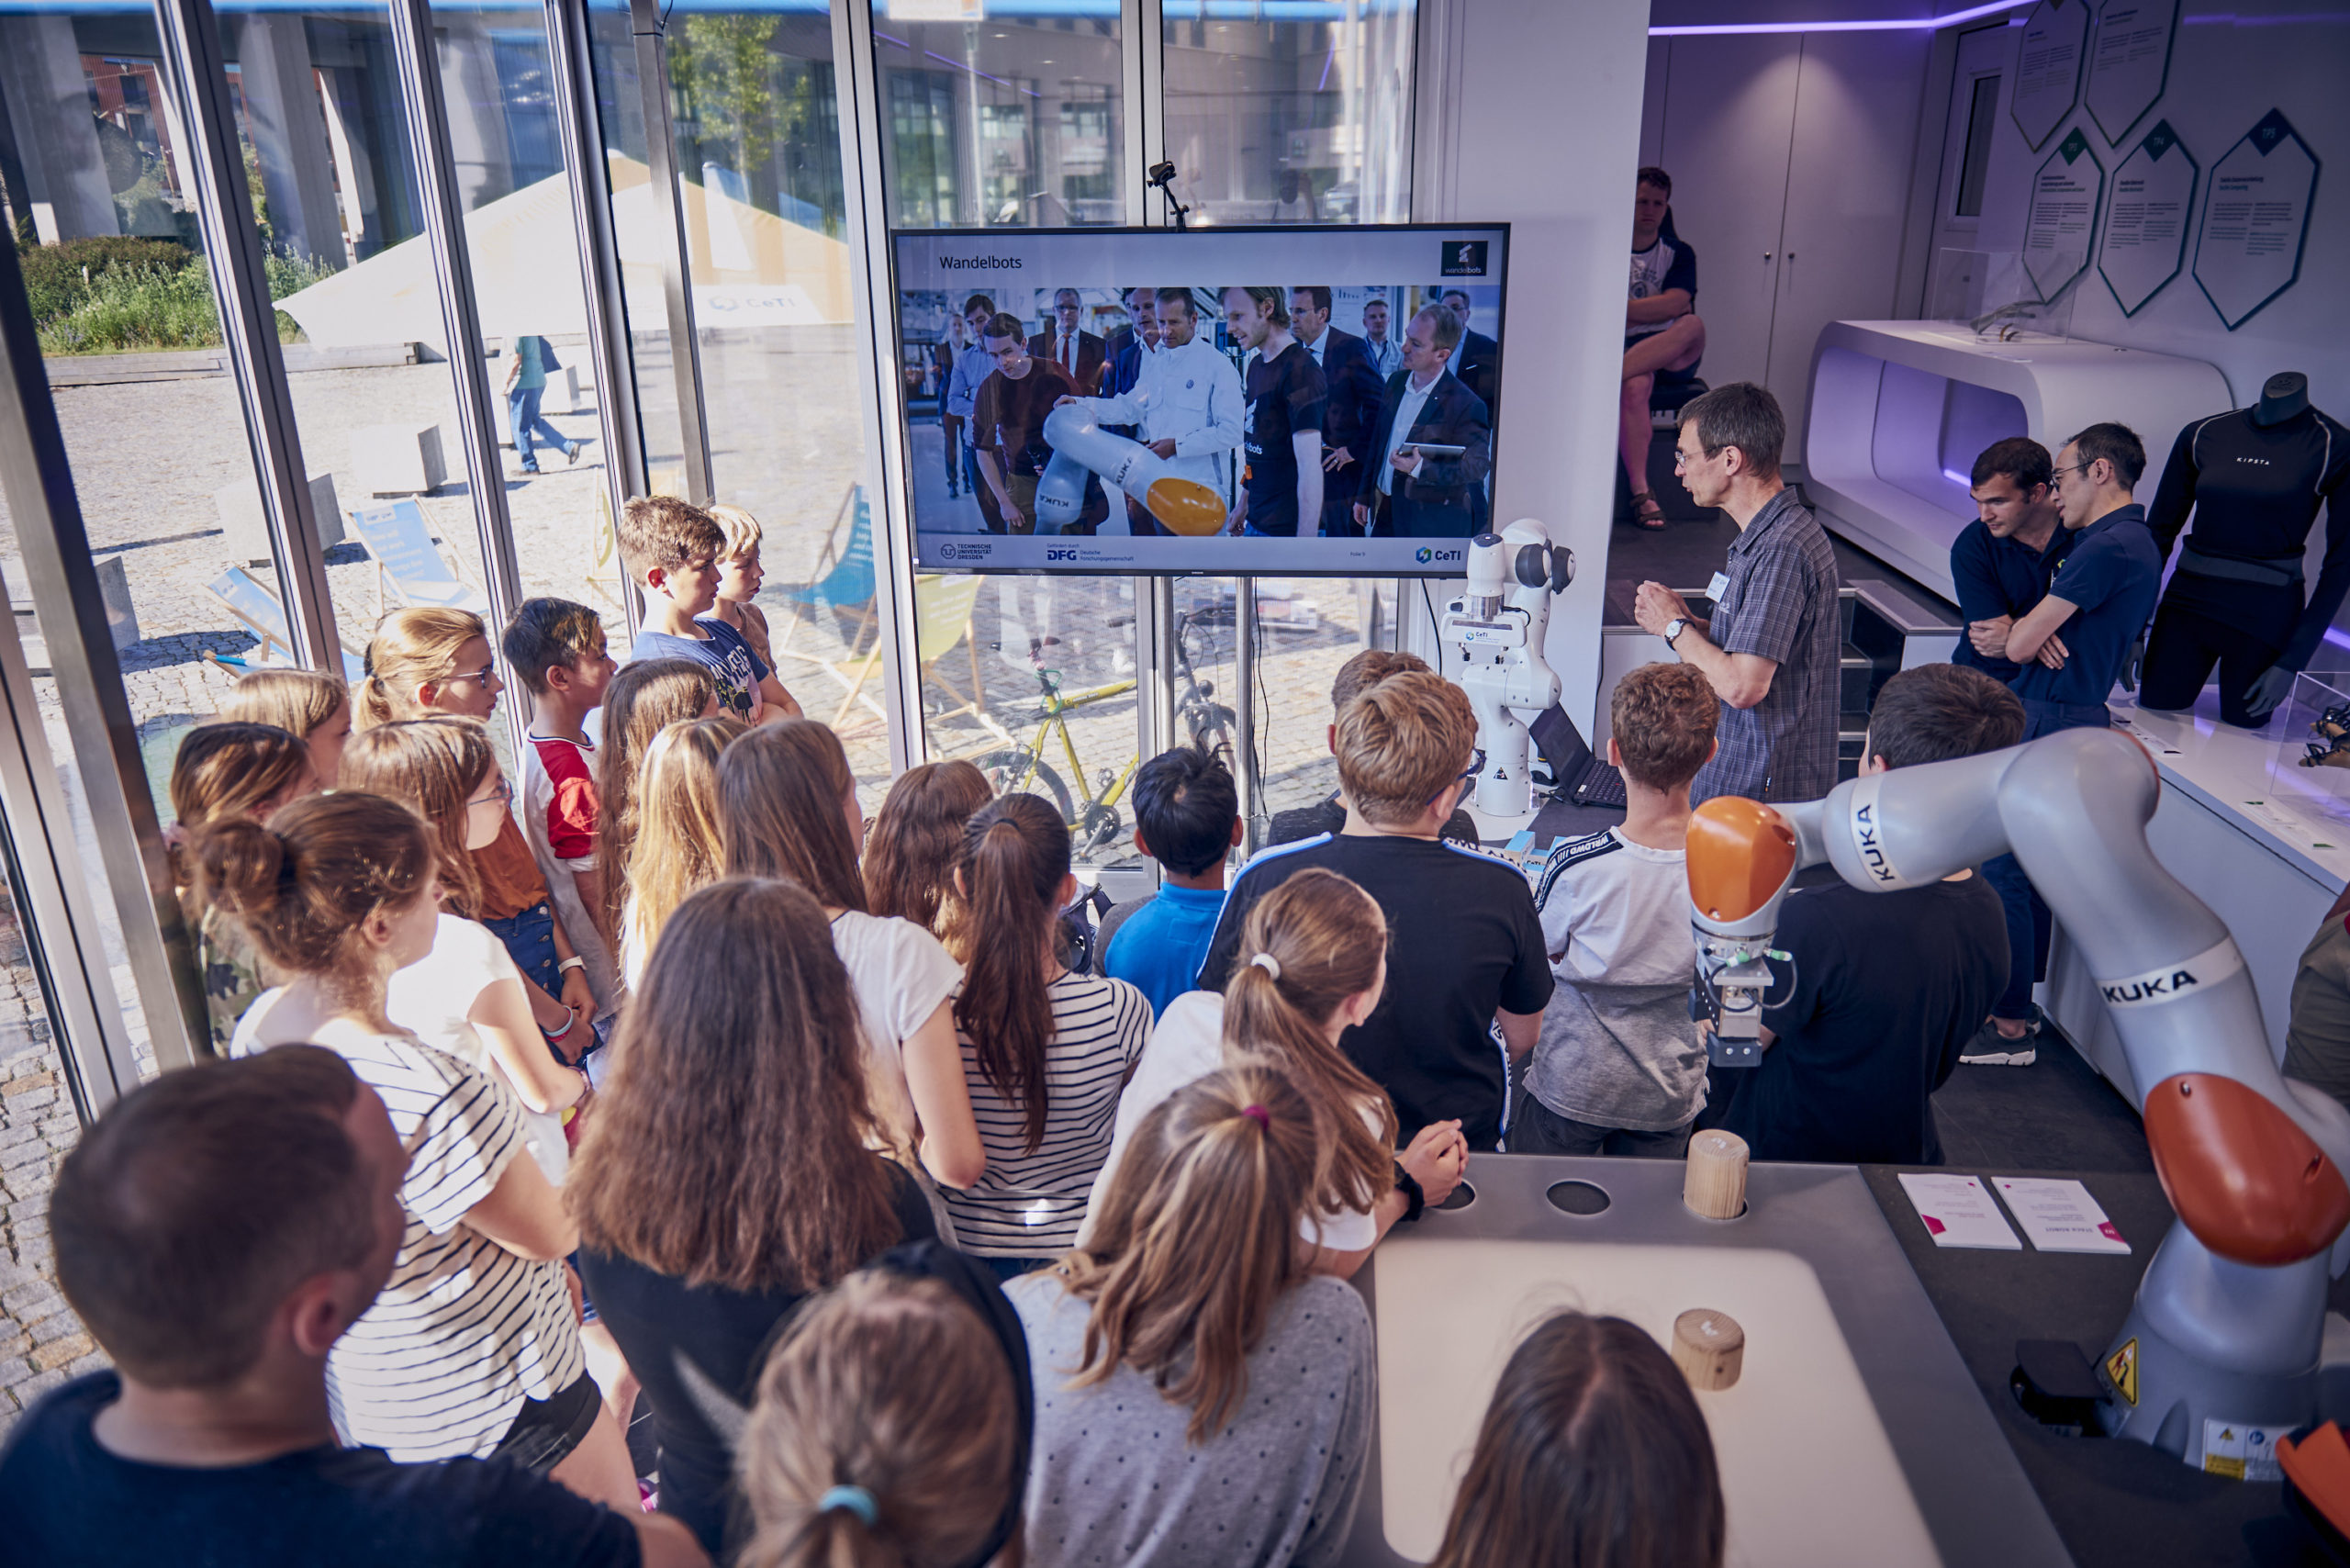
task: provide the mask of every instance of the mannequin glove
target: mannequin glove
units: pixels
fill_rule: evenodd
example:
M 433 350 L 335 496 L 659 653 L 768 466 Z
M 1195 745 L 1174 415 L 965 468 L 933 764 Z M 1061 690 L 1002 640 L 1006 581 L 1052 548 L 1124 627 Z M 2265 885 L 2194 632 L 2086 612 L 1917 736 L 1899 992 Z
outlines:
M 2266 721 L 2290 692 L 2297 673 L 2278 666 L 2272 666 L 2258 676 L 2246 693 L 2245 703 L 2248 715 L 2256 722 Z

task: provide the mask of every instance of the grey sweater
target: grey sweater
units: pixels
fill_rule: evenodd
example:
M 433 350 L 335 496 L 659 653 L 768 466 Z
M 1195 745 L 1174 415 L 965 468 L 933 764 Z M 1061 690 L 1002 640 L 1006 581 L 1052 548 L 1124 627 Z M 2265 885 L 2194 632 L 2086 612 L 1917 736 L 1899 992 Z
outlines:
M 1366 1305 L 1351 1286 L 1326 1277 L 1311 1277 L 1276 1305 L 1265 1335 L 1248 1358 L 1248 1383 L 1238 1415 L 1197 1449 L 1187 1442 L 1191 1409 L 1167 1400 L 1144 1375 L 1123 1364 L 1105 1381 L 1077 1390 L 1068 1386 L 1080 1361 L 1088 1309 L 1046 1271 L 1024 1275 L 1005 1288 L 1027 1332 L 1035 1396 L 1035 1437 L 1026 1497 L 1026 1543 L 1030 1568 L 1279 1568 L 1335 1562 L 1351 1527 L 1367 1457 L 1375 1402 L 1374 1342 Z

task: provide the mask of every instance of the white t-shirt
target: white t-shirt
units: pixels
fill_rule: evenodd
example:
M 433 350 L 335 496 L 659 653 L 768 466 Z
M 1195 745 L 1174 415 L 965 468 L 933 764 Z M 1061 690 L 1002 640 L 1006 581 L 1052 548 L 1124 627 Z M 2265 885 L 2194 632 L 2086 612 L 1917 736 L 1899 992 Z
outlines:
M 381 1447 L 401 1463 L 488 1454 L 504 1437 L 526 1398 L 549 1399 L 585 1375 L 581 1345 L 561 1261 L 522 1260 L 462 1222 L 467 1213 L 490 1193 L 524 1143 L 519 1105 L 506 1087 L 469 1064 L 406 1034 L 344 1038 L 332 1047 L 381 1098 L 411 1163 L 400 1189 L 408 1221 L 390 1279 L 371 1307 L 334 1346 L 328 1365 L 331 1417 L 351 1445 Z M 241 1020 L 229 1051 L 241 1057 L 304 1037 L 273 1025 L 284 989 L 264 992 Z
M 873 1110 L 892 1151 L 912 1152 L 917 1121 L 907 1082 L 902 1045 L 954 994 L 963 980 L 963 969 L 931 933 L 909 920 L 844 910 L 831 922 L 834 948 L 848 974 L 864 1025 Z
M 520 973 L 502 942 L 480 924 L 443 911 L 438 918 L 433 946 L 424 958 L 393 974 L 387 987 L 386 1015 L 424 1041 L 490 1074 L 511 1092 L 515 1087 L 468 1017 L 483 992 L 501 980 L 521 980 Z M 560 1185 L 567 1173 L 567 1148 L 560 1113 L 532 1111 L 516 1093 L 530 1151 L 551 1182 Z M 543 1048 L 535 1034 L 524 1045 Z
M 1701 1037 L 1687 1013 L 1687 993 L 1695 977 L 1695 946 L 1690 935 L 1685 853 L 1638 846 L 1612 828 L 1559 847 L 1549 860 L 1536 894 L 1555 987 L 1525 1080 L 1528 1090 L 1552 1112 L 1593 1126 L 1639 1131 L 1669 1131 L 1693 1119 L 1705 1103 L 1706 1056 Z
M 1118 1105 L 1111 1148 L 1089 1197 L 1086 1223 L 1080 1232 L 1080 1245 L 1090 1238 L 1091 1223 L 1132 1135 L 1150 1111 L 1187 1085 L 1221 1069 L 1225 1064 L 1223 1028 L 1225 999 L 1219 991 L 1193 991 L 1177 996 L 1159 1017 Z M 1371 1249 L 1380 1238 L 1374 1215 L 1365 1212 L 1344 1209 L 1306 1214 L 1299 1225 L 1303 1238 L 1334 1251 L 1349 1252 Z M 1376 1134 L 1380 1122 L 1377 1106 L 1361 1107 L 1365 1121 Z

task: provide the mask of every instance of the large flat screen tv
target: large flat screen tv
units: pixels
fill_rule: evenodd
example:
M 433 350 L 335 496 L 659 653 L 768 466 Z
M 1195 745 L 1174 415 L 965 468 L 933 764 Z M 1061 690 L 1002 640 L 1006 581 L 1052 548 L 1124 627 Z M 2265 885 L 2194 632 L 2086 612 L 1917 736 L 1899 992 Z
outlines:
M 1486 225 L 900 232 L 893 236 L 898 337 L 916 563 L 930 570 L 1250 575 L 1459 576 L 1469 537 L 1488 530 L 1509 228 Z

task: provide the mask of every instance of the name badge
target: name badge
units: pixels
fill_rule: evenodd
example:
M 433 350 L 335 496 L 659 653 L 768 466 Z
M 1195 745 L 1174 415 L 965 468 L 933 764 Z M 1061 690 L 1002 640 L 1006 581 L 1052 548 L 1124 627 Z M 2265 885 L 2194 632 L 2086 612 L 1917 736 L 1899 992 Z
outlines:
M 1706 591 L 1707 598 L 1718 603 L 1730 584 L 1726 572 L 1717 571 L 1709 579 Z

